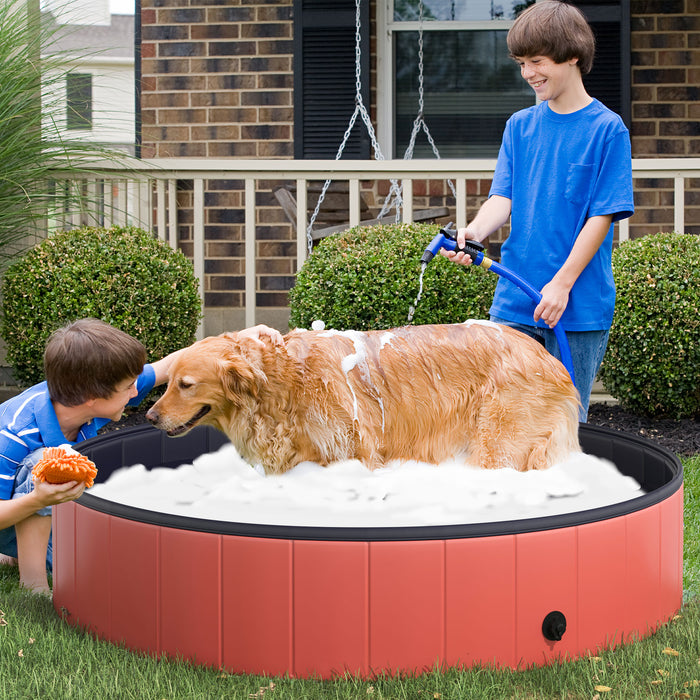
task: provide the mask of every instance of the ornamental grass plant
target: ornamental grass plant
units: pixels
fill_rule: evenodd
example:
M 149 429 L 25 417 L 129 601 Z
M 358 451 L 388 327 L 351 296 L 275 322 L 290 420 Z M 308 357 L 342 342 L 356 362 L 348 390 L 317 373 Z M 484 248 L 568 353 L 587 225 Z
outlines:
M 38 0 L 34 2 L 0 2 L 0 145 L 0 271 L 25 248 L 35 241 L 31 238 L 42 233 L 47 212 L 50 208 L 83 198 L 83 193 L 55 188 L 52 177 L 57 166 L 66 174 L 77 175 L 89 173 L 86 161 L 91 158 L 119 159 L 124 155 L 82 139 L 68 137 L 60 125 L 65 122 L 65 108 L 63 101 L 65 78 L 75 57 L 57 49 L 57 27 L 41 19 Z

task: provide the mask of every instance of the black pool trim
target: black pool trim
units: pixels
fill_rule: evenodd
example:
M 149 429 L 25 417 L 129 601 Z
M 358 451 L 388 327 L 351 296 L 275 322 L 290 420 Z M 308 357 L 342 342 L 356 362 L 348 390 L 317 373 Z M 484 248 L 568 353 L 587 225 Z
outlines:
M 195 518 L 152 511 L 120 504 L 85 493 L 77 501 L 81 506 L 113 516 L 163 527 L 217 534 L 271 539 L 333 541 L 406 541 L 456 539 L 517 534 L 555 529 L 602 521 L 645 509 L 666 499 L 681 488 L 683 480 L 682 464 L 676 455 L 664 448 L 637 436 L 581 423 L 579 434 L 582 447 L 586 453 L 611 460 L 623 474 L 635 477 L 647 493 L 632 500 L 599 508 L 546 517 L 486 523 L 406 527 L 322 527 L 253 524 Z M 94 462 L 98 469 L 97 482 L 104 481 L 115 469 L 133 464 L 143 464 L 148 468 L 159 466 L 173 467 L 192 462 L 199 455 L 216 450 L 228 441 L 224 435 L 209 427 L 200 427 L 181 437 L 169 438 L 162 432 L 148 425 L 110 432 L 79 444 L 77 448 Z

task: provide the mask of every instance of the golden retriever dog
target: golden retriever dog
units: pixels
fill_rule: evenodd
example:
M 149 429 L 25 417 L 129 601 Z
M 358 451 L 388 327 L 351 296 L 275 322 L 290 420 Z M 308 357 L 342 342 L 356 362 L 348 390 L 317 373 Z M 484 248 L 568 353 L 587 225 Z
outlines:
M 564 366 L 534 340 L 517 331 L 486 321 L 469 321 L 463 324 L 408 326 L 385 331 L 291 331 L 279 345 L 261 334 L 260 341 L 231 332 L 197 342 L 179 354 L 171 367 L 167 390 L 146 415 L 150 421 L 171 436 L 182 435 L 197 424 L 209 424 L 224 432 L 245 460 L 262 465 L 267 473 L 281 473 L 306 460 L 325 465 L 340 460 L 357 459 L 373 470 L 392 460 L 416 460 L 435 464 L 457 457 L 484 468 L 544 469 L 578 450 L 578 394 Z

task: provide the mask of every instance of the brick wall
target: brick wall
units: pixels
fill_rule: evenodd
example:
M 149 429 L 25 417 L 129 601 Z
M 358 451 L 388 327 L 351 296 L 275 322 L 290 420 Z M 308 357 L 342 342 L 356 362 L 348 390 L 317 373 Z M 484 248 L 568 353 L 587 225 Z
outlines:
M 143 157 L 198 157 L 283 158 L 292 156 L 293 91 L 291 0 L 240 2 L 235 4 L 213 0 L 142 0 L 142 125 Z
M 144 157 L 293 158 L 293 129 L 292 0 L 175 0 L 142 0 L 142 152 Z M 632 148 L 634 157 L 680 157 L 700 154 L 700 0 L 632 0 Z M 205 229 L 206 251 L 205 305 L 210 309 L 241 309 L 243 302 L 243 220 L 242 183 L 217 181 L 207 183 Z M 258 263 L 257 306 L 283 309 L 295 268 L 295 233 L 271 194 L 281 183 L 271 181 L 258 186 Z M 630 224 L 632 237 L 673 228 L 672 182 L 648 179 L 635 181 L 636 212 Z M 415 183 L 415 208 L 452 204 L 445 183 Z M 700 180 L 686 189 L 686 231 L 700 234 Z M 192 197 L 185 182 L 179 196 L 184 209 L 180 221 L 181 244 L 186 253 L 191 249 L 191 219 L 186 208 Z M 489 182 L 481 181 L 468 184 L 468 212 L 470 217 L 486 196 Z M 365 199 L 379 208 L 387 183 L 364 191 Z M 376 64 L 372 59 L 372 89 L 376 84 Z
M 700 155 L 700 0 L 631 0 L 632 86 L 632 152 L 635 157 L 696 157 Z M 635 182 L 636 213 L 631 221 L 631 233 L 635 236 L 673 229 L 673 215 L 669 210 L 672 199 L 673 182 L 647 179 Z M 686 232 L 700 233 L 700 180 L 687 184 L 685 204 Z

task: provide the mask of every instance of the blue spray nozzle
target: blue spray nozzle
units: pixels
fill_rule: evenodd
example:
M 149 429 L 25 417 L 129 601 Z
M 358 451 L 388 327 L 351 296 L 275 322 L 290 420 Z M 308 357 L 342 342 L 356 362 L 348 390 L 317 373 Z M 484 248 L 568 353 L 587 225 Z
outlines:
M 465 241 L 464 247 L 458 248 L 457 239 L 457 231 L 452 221 L 440 230 L 425 250 L 421 258 L 421 263 L 428 264 L 440 249 L 451 250 L 457 250 L 465 253 L 471 257 L 474 263 L 480 264 L 483 257 L 484 246 L 477 241 L 469 240 Z M 480 258 L 478 254 L 482 254 Z
M 446 240 L 441 230 L 433 239 L 424 252 L 421 258 L 421 263 L 425 264 L 429 263 L 444 245 Z

